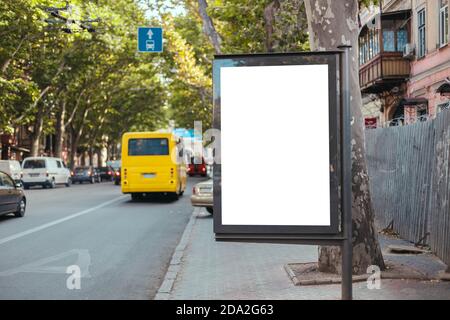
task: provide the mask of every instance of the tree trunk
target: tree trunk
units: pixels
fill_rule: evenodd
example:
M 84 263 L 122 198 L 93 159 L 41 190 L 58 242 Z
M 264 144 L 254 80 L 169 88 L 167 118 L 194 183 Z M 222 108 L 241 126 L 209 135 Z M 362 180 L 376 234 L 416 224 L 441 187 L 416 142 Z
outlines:
M 42 135 L 44 117 L 45 113 L 44 110 L 45 106 L 41 103 L 39 106 L 41 100 L 51 88 L 50 84 L 44 88 L 40 93 L 37 99 L 33 103 L 32 108 L 38 106 L 38 112 L 35 120 L 33 133 L 31 136 L 31 145 L 30 156 L 37 156 L 39 152 L 41 133 Z M 24 114 L 15 120 L 20 121 L 24 116 Z
M 82 118 L 79 126 L 76 130 L 73 125 L 69 126 L 71 127 L 71 143 L 70 162 L 70 169 L 73 170 L 75 166 L 75 159 L 79 143 L 83 132 L 85 120 L 89 111 L 88 107 L 84 110 Z M 83 152 L 83 156 L 84 158 L 84 154 Z
M 21 116 L 14 120 L 13 123 L 17 123 L 21 121 L 26 115 L 29 111 L 33 110 L 43 98 L 52 87 L 51 83 L 50 85 L 48 85 L 42 90 L 37 98 L 30 107 L 29 109 L 24 111 Z M 52 80 L 52 81 L 56 79 L 63 71 L 64 69 L 65 63 L 64 59 L 63 59 L 60 64 L 57 71 Z M 44 114 L 43 111 L 42 114 Z
M 10 150 L 11 144 L 8 142 L 4 143 L 2 143 L 0 144 L 1 148 L 1 154 L 0 159 L 3 160 L 9 160 L 10 156 Z
M 90 146 L 88 150 L 89 160 L 89 165 L 92 166 L 94 165 L 93 157 L 94 155 L 94 151 L 92 146 Z
M 79 140 L 79 138 L 74 129 L 72 127 L 71 130 L 71 144 L 69 162 L 69 166 L 72 171 L 75 167 L 75 159 L 76 157 Z
M 65 127 L 64 120 L 65 122 L 66 105 L 66 101 L 62 101 L 61 107 L 57 114 L 56 123 L 56 135 L 55 140 L 56 138 L 55 149 L 55 157 L 61 158 L 62 156 L 63 142 L 65 134 Z
M 198 0 L 199 13 L 202 19 L 203 25 L 203 30 L 205 34 L 209 37 L 210 41 L 214 48 L 216 54 L 221 54 L 221 43 L 222 41 L 220 36 L 216 30 L 212 21 L 207 12 L 207 5 L 208 7 L 206 0 Z
M 105 166 L 104 163 L 102 153 L 104 147 L 101 147 L 97 152 L 97 165 L 98 167 L 102 167 Z
M 28 36 L 23 36 L 25 37 L 22 37 L 18 45 L 12 54 L 4 63 L 1 68 L 1 74 L 5 74 L 10 64 L 13 60 L 20 49 L 24 43 Z
M 361 109 L 362 104 L 359 80 L 358 51 L 358 37 L 359 33 L 358 18 L 358 0 L 333 1 L 329 0 L 305 0 L 311 49 L 316 51 L 333 50 L 340 45 L 351 45 L 350 94 L 351 98 L 352 132 L 352 207 L 353 232 L 353 274 L 367 273 L 367 266 L 376 265 L 382 269 L 386 269 L 374 225 L 374 213 L 371 200 L 365 155 L 365 140 Z M 339 247 L 319 247 L 319 270 L 326 272 L 341 273 L 341 253 Z
M 267 5 L 264 10 L 264 20 L 265 26 L 264 24 L 266 34 L 265 45 L 266 51 L 268 52 L 272 52 L 273 50 L 273 38 L 275 17 L 276 13 L 280 8 L 280 4 L 279 0 L 274 0 Z
M 44 115 L 44 106 L 41 105 L 39 108 L 34 125 L 33 129 L 33 133 L 31 136 L 31 147 L 30 154 L 33 158 L 39 155 L 40 144 L 40 140 L 42 133 L 43 129 Z
M 40 136 L 37 135 L 33 133 L 31 137 L 31 146 L 30 155 L 31 157 L 35 157 L 39 155 L 39 151 L 40 143 L 39 138 L 40 140 Z

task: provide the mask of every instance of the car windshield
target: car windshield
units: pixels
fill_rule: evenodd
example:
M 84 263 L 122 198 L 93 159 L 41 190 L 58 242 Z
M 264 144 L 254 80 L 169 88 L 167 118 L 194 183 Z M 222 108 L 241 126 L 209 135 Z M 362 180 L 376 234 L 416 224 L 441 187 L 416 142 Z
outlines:
M 146 138 L 144 139 L 130 139 L 128 145 L 128 155 L 133 156 L 158 155 L 169 155 L 168 140 L 167 138 Z
M 40 169 L 45 168 L 45 160 L 26 160 L 24 163 L 23 168 L 26 169 Z
M 205 162 L 203 158 L 204 157 L 191 157 L 190 162 L 191 160 L 190 164 L 205 164 Z
M 79 167 L 74 169 L 75 173 L 82 173 L 89 170 L 89 168 L 83 167 Z

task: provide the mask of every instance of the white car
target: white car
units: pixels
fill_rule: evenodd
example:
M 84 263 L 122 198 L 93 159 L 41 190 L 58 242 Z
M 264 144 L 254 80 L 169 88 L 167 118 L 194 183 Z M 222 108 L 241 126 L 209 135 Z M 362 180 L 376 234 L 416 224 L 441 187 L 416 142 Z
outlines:
M 19 161 L 15 160 L 0 160 L 0 171 L 7 173 L 7 174 L 13 178 L 13 180 L 17 183 L 21 181 L 21 175 L 22 169 Z
M 25 189 L 29 189 L 30 186 L 40 185 L 44 188 L 53 188 L 59 184 L 63 184 L 68 187 L 72 184 L 70 170 L 65 167 L 64 162 L 60 158 L 42 157 L 27 157 L 22 164 L 22 182 Z

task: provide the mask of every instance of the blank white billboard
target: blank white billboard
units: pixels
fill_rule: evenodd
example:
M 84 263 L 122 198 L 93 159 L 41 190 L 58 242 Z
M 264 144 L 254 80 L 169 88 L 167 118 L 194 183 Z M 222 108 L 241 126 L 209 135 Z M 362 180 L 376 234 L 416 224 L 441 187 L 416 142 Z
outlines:
M 330 226 L 330 189 L 328 65 L 324 64 L 310 65 L 258 66 L 224 67 L 220 69 L 221 164 L 222 206 L 222 225 L 269 225 L 304 226 Z

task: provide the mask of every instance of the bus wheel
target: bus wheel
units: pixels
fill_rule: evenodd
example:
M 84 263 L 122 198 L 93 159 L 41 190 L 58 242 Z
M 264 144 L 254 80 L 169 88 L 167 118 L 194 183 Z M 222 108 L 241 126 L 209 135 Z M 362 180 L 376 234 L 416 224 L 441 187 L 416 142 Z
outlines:
M 172 193 L 170 198 L 172 198 L 174 200 L 178 200 L 179 196 L 180 195 L 176 192 L 174 192 Z

